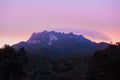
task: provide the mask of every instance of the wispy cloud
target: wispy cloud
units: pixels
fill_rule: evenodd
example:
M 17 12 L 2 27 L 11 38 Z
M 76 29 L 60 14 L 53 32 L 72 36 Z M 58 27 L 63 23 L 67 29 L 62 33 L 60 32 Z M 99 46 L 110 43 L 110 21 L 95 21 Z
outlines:
M 111 40 L 111 38 L 107 35 L 97 31 L 91 30 L 87 30 L 83 29 L 85 30 L 80 30 L 80 34 L 81 33 L 87 37 L 88 37 L 94 40 L 99 42 L 102 41 L 110 42 Z
M 95 30 L 85 29 L 60 29 L 57 31 L 62 31 L 67 33 L 70 32 L 70 31 L 76 33 L 74 34 L 79 34 L 80 36 L 80 34 L 84 36 L 93 41 L 98 42 L 111 42 L 112 41 L 110 37 L 107 35 Z

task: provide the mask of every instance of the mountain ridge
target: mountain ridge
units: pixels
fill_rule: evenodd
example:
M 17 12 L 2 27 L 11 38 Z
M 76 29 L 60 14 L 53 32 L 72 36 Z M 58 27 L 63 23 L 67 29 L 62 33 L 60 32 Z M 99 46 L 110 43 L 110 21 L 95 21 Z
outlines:
M 42 32 L 37 32 L 39 33 L 34 32 L 29 39 L 25 42 L 21 42 L 17 44 L 16 44 L 12 46 L 16 49 L 20 49 L 19 48 L 23 47 L 25 48 L 27 52 L 31 53 L 33 55 L 37 55 L 35 54 L 40 55 L 46 55 L 47 53 L 47 56 L 62 56 L 71 55 L 71 54 L 79 52 L 84 54 L 87 55 L 92 55 L 95 51 L 105 49 L 108 45 L 108 44 L 103 42 L 99 43 L 93 42 L 90 40 L 86 38 L 82 35 L 76 35 L 73 33 L 72 32 L 68 33 L 64 33 L 52 31 L 44 31 Z

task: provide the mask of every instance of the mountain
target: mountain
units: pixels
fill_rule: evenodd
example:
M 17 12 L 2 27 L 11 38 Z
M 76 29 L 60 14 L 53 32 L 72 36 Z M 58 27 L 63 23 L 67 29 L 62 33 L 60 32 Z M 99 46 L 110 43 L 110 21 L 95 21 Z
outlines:
M 76 35 L 72 33 L 73 32 L 67 34 L 59 32 L 52 31 L 48 32 L 49 31 L 44 31 L 42 32 L 37 32 L 39 33 L 34 32 L 29 39 L 25 42 L 21 42 L 17 44 L 13 45 L 14 48 L 18 50 L 19 48 L 24 47 L 26 51 L 32 55 L 36 56 L 40 55 L 41 56 L 47 56 L 54 57 L 65 56 L 72 55 L 76 53 L 79 53 L 81 55 L 91 55 L 98 50 L 102 50 L 106 48 L 108 45 L 108 44 L 103 42 L 99 43 L 92 42 L 92 41 L 88 39 L 81 35 Z

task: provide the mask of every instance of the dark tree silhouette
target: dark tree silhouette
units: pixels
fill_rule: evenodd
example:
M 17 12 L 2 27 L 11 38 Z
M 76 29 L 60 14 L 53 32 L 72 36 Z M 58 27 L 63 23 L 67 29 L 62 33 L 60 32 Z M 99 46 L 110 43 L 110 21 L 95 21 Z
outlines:
M 22 56 L 25 56 L 25 52 L 24 48 L 22 48 L 18 51 L 17 51 L 13 48 L 8 45 L 5 45 L 4 47 L 0 49 L 0 80 L 22 80 L 22 77 L 24 73 L 23 68 L 23 60 L 21 60 L 27 58 Z
M 90 80 L 120 80 L 120 45 L 118 42 L 117 44 L 113 45 L 115 44 L 108 45 L 110 46 L 104 50 L 100 51 L 97 51 L 91 59 L 91 65 L 90 63 L 91 70 L 91 74 L 90 72 L 91 77 Z

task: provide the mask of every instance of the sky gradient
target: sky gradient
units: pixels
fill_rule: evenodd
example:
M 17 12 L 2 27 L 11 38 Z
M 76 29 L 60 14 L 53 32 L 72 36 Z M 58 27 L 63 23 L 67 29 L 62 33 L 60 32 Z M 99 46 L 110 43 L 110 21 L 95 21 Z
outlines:
M 11 45 L 21 41 L 26 41 L 30 36 L 33 32 L 40 32 L 44 30 L 48 30 L 48 31 L 52 30 L 68 32 L 72 32 L 71 31 L 77 34 L 82 34 L 88 38 L 94 41 L 99 42 L 103 41 L 108 42 L 116 42 L 120 41 L 120 0 L 0 0 L 0 47 L 1 47 L 5 44 L 9 44 Z

